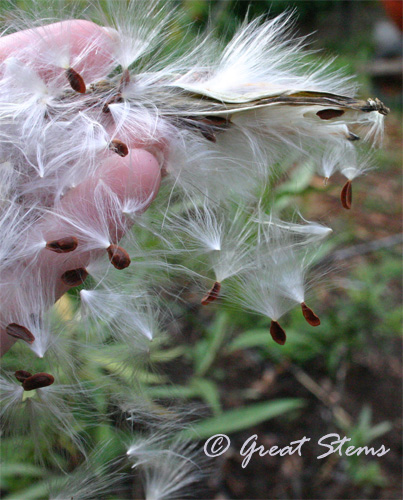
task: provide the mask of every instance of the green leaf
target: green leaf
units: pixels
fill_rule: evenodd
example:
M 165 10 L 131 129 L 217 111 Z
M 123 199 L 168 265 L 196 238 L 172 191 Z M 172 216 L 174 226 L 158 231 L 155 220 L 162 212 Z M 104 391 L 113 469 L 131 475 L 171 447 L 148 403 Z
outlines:
M 303 400 L 294 398 L 289 398 L 253 404 L 248 406 L 227 411 L 218 416 L 206 419 L 194 425 L 192 429 L 188 429 L 181 434 L 186 438 L 195 439 L 203 439 L 221 433 L 228 434 L 240 431 L 302 407 L 304 404 Z
M 292 195 L 299 194 L 305 190 L 309 185 L 311 181 L 315 171 L 315 166 L 313 162 L 308 161 L 302 164 L 292 172 L 287 182 L 283 182 L 276 190 L 276 196 L 278 197 L 284 195 Z
M 218 389 L 215 383 L 209 380 L 200 378 L 194 378 L 189 385 L 194 388 L 203 400 L 204 399 L 209 406 L 213 410 L 214 414 L 220 414 L 222 411 L 220 401 L 220 397 Z
M 228 327 L 230 323 L 229 315 L 225 312 L 223 312 L 217 316 L 212 326 L 208 330 L 208 337 L 203 345 L 204 349 L 200 356 L 195 357 L 195 375 L 202 376 L 207 373 L 207 372 L 213 363 L 228 333 Z
M 169 385 L 165 386 L 154 386 L 146 388 L 146 391 L 149 396 L 153 398 L 172 399 L 187 399 L 192 398 L 198 396 L 198 390 L 194 387 L 189 387 L 177 385 Z
M 24 478 L 29 478 L 30 481 L 32 481 L 32 477 L 42 477 L 46 474 L 46 470 L 41 468 L 37 466 L 24 463 L 6 463 L 2 462 L 0 465 L 1 474 L 0 475 L 0 488 L 6 491 L 10 489 L 10 484 L 21 484 L 24 480 Z
M 230 344 L 228 347 L 229 352 L 235 351 L 239 349 L 246 349 L 258 347 L 262 347 L 267 348 L 271 340 L 271 337 L 269 332 L 269 328 L 260 328 L 262 329 L 249 330 L 236 337 Z
M 380 423 L 373 427 L 369 430 L 368 441 L 369 442 L 370 442 L 382 436 L 391 430 L 393 426 L 390 422 L 386 421 Z
M 44 481 L 40 481 L 29 487 L 7 496 L 3 497 L 3 500 L 41 500 L 44 498 L 48 498 L 49 494 L 49 490 L 50 482 Z
M 178 346 L 173 348 L 165 350 L 161 350 L 151 354 L 151 361 L 154 362 L 158 362 L 165 363 L 184 355 L 185 350 L 185 346 Z
M 126 366 L 119 362 L 110 361 L 113 359 L 113 346 L 108 346 L 109 352 L 105 349 L 105 352 L 97 352 L 89 356 L 89 360 L 92 365 L 88 367 L 85 373 L 86 380 L 98 380 L 98 373 L 103 370 L 122 379 L 129 385 L 132 383 L 133 375 L 133 370 L 130 366 Z M 150 384 L 160 384 L 167 381 L 167 377 L 155 373 L 151 373 L 143 369 L 136 368 L 136 378 L 142 382 Z M 119 354 L 119 350 L 115 351 Z
M 36 466 L 28 464 L 18 463 L 1 463 L 1 473 L 2 477 L 7 476 L 19 475 L 22 476 L 41 476 L 45 474 L 46 470 Z

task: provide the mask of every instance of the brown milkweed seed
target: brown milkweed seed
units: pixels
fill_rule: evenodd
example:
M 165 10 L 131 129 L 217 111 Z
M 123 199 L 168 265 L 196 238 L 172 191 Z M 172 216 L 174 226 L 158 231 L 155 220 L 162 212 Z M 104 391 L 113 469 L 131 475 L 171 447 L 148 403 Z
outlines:
M 77 92 L 82 94 L 86 92 L 86 86 L 84 81 L 81 75 L 76 71 L 72 68 L 68 68 L 66 71 L 66 76 L 68 80 L 71 87 Z
M 350 141 L 356 141 L 360 140 L 360 137 L 357 135 L 349 131 L 347 139 Z
M 33 375 L 29 377 L 22 382 L 22 386 L 24 390 L 28 391 L 37 389 L 52 385 L 54 382 L 54 378 L 51 374 L 41 372 Z
M 328 120 L 342 116 L 344 114 L 344 110 L 332 109 L 325 109 L 317 112 L 316 115 L 323 120 Z
M 131 76 L 129 70 L 127 69 L 125 69 L 122 74 L 120 81 L 120 85 L 123 87 L 129 84 L 131 80 Z
M 306 305 L 305 302 L 302 302 L 301 305 L 303 315 L 307 322 L 312 326 L 319 326 L 320 324 L 320 320 L 318 316 L 313 312 L 313 310 Z
M 281 345 L 284 345 L 286 341 L 286 334 L 282 327 L 281 327 L 277 321 L 272 320 L 271 322 L 270 329 L 270 333 L 272 337 L 275 342 Z
M 194 126 L 198 129 L 203 136 L 205 138 L 211 142 L 215 143 L 217 141 L 216 132 L 223 131 L 229 128 L 230 122 L 227 118 L 221 117 L 212 116 L 208 118 L 203 118 L 193 121 L 192 124 Z
M 350 209 L 352 204 L 352 184 L 351 180 L 348 180 L 343 187 L 341 193 L 341 201 L 343 208 L 348 209 Z
M 130 257 L 127 251 L 121 247 L 112 243 L 107 249 L 108 254 L 110 261 L 115 268 L 121 270 L 126 268 L 130 265 L 131 261 Z
M 212 125 L 219 127 L 227 127 L 230 125 L 230 121 L 228 118 L 217 116 L 210 116 L 207 118 L 201 119 L 200 121 L 207 124 Z
M 112 104 L 117 103 L 121 103 L 125 101 L 120 93 L 111 97 L 103 106 L 102 111 L 105 113 L 110 113 L 109 105 Z
M 32 376 L 33 375 L 29 372 L 24 370 L 17 370 L 14 374 L 16 378 L 19 382 L 23 382 L 28 378 Z
M 201 301 L 201 305 L 206 305 L 214 301 L 218 298 L 221 288 L 221 283 L 216 281 L 208 292 L 203 298 Z
M 216 143 L 217 139 L 215 134 L 211 130 L 206 128 L 207 129 L 200 129 L 200 131 L 204 138 L 211 142 Z
M 53 251 L 57 253 L 67 253 L 75 250 L 78 245 L 78 241 L 76 237 L 71 236 L 51 241 L 46 243 L 46 248 Z
M 6 326 L 6 333 L 11 336 L 18 339 L 22 340 L 30 344 L 34 342 L 35 341 L 35 337 L 34 336 L 30 331 L 30 330 L 25 327 L 15 323 L 12 323 Z
M 69 270 L 62 274 L 61 279 L 63 283 L 69 286 L 77 286 L 83 283 L 88 276 L 88 271 L 84 268 L 79 268 L 77 269 Z
M 128 155 L 129 151 L 128 146 L 124 143 L 117 139 L 113 139 L 109 144 L 109 149 L 114 152 L 118 154 L 119 156 L 124 157 Z

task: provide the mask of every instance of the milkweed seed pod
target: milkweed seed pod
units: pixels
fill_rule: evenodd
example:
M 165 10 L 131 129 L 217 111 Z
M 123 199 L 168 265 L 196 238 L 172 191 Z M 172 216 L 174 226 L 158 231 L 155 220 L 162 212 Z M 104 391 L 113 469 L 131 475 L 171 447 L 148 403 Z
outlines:
M 97 24 L 81 15 L 59 21 L 41 13 L 34 24 L 21 16 L 8 17 L 0 47 L 0 322 L 3 354 L 16 342 L 20 366 L 7 366 L 1 379 L 4 433 L 33 441 L 37 458 L 66 470 L 73 464 L 84 463 L 72 476 L 73 486 L 63 477 L 49 485 L 50 498 L 92 498 L 109 493 L 122 478 L 120 469 L 127 460 L 143 473 L 145 496 L 151 500 L 182 498 L 199 475 L 194 446 L 176 436 L 178 429 L 164 425 L 170 412 L 158 405 L 158 425 L 150 422 L 151 410 L 137 423 L 148 430 L 144 439 L 132 438 L 125 454 L 119 432 L 109 434 L 117 460 L 104 459 L 108 470 L 94 466 L 101 452 L 87 453 L 94 424 L 104 431 L 115 419 L 115 404 L 108 399 L 115 393 L 148 403 L 147 382 L 162 380 L 151 369 L 156 349 L 164 347 L 178 317 L 177 305 L 193 299 L 187 285 L 199 291 L 196 302 L 213 311 L 228 304 L 267 317 L 267 336 L 282 346 L 287 338 L 281 319 L 296 306 L 311 326 L 321 325 L 307 292 L 315 281 L 309 274 L 321 241 L 331 233 L 330 227 L 303 219 L 286 221 L 281 218 L 270 187 L 293 165 L 302 165 L 309 160 L 326 180 L 338 171 L 347 179 L 340 195 L 342 207 L 352 209 L 352 181 L 373 166 L 372 151 L 381 142 L 387 107 L 376 98 L 358 99 L 352 78 L 331 70 L 331 61 L 310 65 L 305 58 L 305 38 L 292 38 L 293 19 L 289 12 L 271 20 L 259 19 L 243 23 L 226 45 L 209 33 L 196 36 L 188 48 L 177 42 L 176 28 L 182 20 L 170 3 L 132 1 L 108 3 L 93 14 Z M 77 291 L 67 301 L 62 298 L 71 287 Z M 63 449 L 71 459 L 68 464 L 59 457 Z M 121 403 L 116 410 L 121 418 L 127 411 Z

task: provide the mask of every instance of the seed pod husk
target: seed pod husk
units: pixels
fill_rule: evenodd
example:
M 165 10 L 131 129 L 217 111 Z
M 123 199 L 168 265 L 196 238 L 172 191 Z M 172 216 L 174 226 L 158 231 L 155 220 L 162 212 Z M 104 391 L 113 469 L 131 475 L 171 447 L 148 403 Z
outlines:
M 320 319 L 313 311 L 313 310 L 306 305 L 305 302 L 302 302 L 301 305 L 303 315 L 307 322 L 312 326 L 319 326 L 320 324 Z
M 28 378 L 32 376 L 33 375 L 29 372 L 24 370 L 17 370 L 14 374 L 17 380 L 22 383 L 23 382 Z
M 66 71 L 66 76 L 68 80 L 70 85 L 76 92 L 84 94 L 86 91 L 86 86 L 84 81 L 81 75 L 76 71 L 72 68 L 68 68 Z
M 71 236 L 51 241 L 46 243 L 46 248 L 57 253 L 67 253 L 75 250 L 78 245 L 78 241 L 76 237 Z
M 61 279 L 63 283 L 69 286 L 78 286 L 84 282 L 88 276 L 88 271 L 84 268 L 76 268 L 78 269 L 69 270 L 62 274 Z
M 130 265 L 131 261 L 130 257 L 127 251 L 121 247 L 112 243 L 107 249 L 108 254 L 110 261 L 115 268 L 119 270 L 125 269 Z
M 22 386 L 24 390 L 28 391 L 37 389 L 49 386 L 54 383 L 54 378 L 51 374 L 41 372 L 33 375 L 23 381 Z
M 202 305 L 206 305 L 216 300 L 219 296 L 219 295 L 221 288 L 221 283 L 216 281 L 206 295 L 202 298 L 201 303 Z
M 11 336 L 20 340 L 22 340 L 30 344 L 32 344 L 35 340 L 35 336 L 31 333 L 29 329 L 23 326 L 16 323 L 12 323 L 6 326 L 6 333 Z
M 343 208 L 348 209 L 350 209 L 352 204 L 352 184 L 351 180 L 348 180 L 343 187 L 341 193 L 341 201 Z
M 109 149 L 114 152 L 118 154 L 119 156 L 124 157 L 128 155 L 129 151 L 128 146 L 124 143 L 117 139 L 113 139 L 109 144 Z
M 270 329 L 270 333 L 274 341 L 280 345 L 284 345 L 286 341 L 286 334 L 282 327 L 281 327 L 277 321 L 272 320 L 271 322 Z

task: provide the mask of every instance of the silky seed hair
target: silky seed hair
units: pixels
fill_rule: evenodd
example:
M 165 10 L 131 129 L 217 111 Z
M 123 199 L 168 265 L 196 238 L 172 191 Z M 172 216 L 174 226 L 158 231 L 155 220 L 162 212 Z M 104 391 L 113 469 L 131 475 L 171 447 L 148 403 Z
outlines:
M 90 498 L 109 493 L 122 476 L 91 465 L 98 452 L 87 457 L 88 444 L 75 416 L 87 417 L 84 403 L 96 390 L 115 395 L 120 409 L 149 430 L 142 436 L 131 436 L 123 459 L 142 472 L 147 500 L 185 498 L 201 475 L 195 446 L 177 436 L 186 424 L 171 425 L 172 415 L 143 392 L 144 367 L 150 368 L 152 349 L 164 342 L 177 316 L 176 302 L 187 302 L 190 290 L 197 289 L 199 306 L 223 307 L 224 302 L 267 317 L 267 336 L 282 346 L 287 340 L 282 317 L 296 307 L 311 326 L 320 328 L 320 318 L 307 293 L 312 285 L 310 272 L 319 243 L 332 232 L 325 224 L 305 220 L 300 213 L 289 221 L 266 200 L 275 198 L 274 188 L 292 169 L 312 166 L 326 181 L 339 172 L 347 179 L 340 195 L 341 206 L 353 212 L 352 181 L 372 167 L 373 152 L 382 142 L 384 118 L 390 110 L 376 98 L 357 99 L 355 79 L 332 67 L 332 60 L 308 61 L 307 37 L 294 37 L 295 16 L 291 11 L 269 20 L 263 17 L 242 23 L 228 43 L 216 39 L 213 31 L 197 34 L 186 44 L 177 38 L 177 26 L 185 22 L 170 2 L 110 1 L 74 14 L 69 1 L 61 11 L 52 1 L 45 16 L 43 2 L 32 2 L 31 16 L 20 12 L 8 17 L 4 35 L 24 29 L 33 30 L 31 44 L 17 44 L 0 64 L 0 300 L 0 328 L 8 340 L 19 344 L 21 364 L 0 377 L 4 434 L 33 438 L 38 459 L 63 468 L 52 447 L 50 431 L 57 432 L 83 456 L 83 465 L 69 479 L 50 486 L 50 498 Z M 135 149 L 142 149 L 154 157 L 164 179 L 147 190 L 139 182 L 135 193 L 127 193 L 125 186 L 116 187 L 113 165 L 124 161 L 129 173 L 135 164 Z M 88 389 L 79 377 L 86 377 L 71 352 L 85 356 L 95 374 Z M 94 403 L 89 420 L 93 424 L 111 416 Z M 63 310 L 63 293 L 70 287 L 79 287 Z M 74 331 L 74 342 L 63 342 L 63 330 Z M 77 48 L 72 19 L 76 19 L 81 32 Z M 30 355 L 44 364 L 40 370 L 33 369 Z
M 50 457 L 55 455 L 49 438 L 55 429 L 64 436 L 85 456 L 85 435 L 79 432 L 79 428 L 75 419 L 76 411 L 81 410 L 80 401 L 87 396 L 89 390 L 78 383 L 70 385 L 58 384 L 53 375 L 46 373 L 37 373 L 25 378 L 26 372 L 22 382 L 6 373 L 0 376 L 1 399 L 2 435 L 32 440 L 35 446 L 37 460 L 42 461 L 44 458 L 41 450 L 46 449 Z M 85 415 L 81 414 L 81 419 Z

